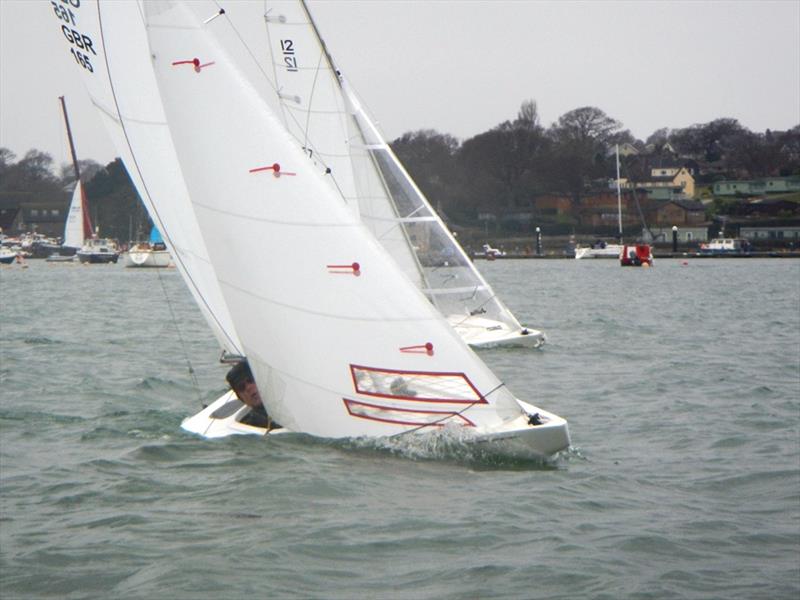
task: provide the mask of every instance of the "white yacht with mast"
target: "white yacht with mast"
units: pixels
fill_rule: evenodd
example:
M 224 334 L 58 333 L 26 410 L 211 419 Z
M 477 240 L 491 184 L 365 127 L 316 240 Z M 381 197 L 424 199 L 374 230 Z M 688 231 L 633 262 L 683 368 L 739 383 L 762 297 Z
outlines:
M 576 247 L 575 252 L 575 259 L 598 258 L 612 258 L 619 259 L 623 251 L 623 246 L 622 242 L 623 238 L 622 214 L 620 174 L 619 146 L 615 145 L 616 167 L 616 186 L 618 210 L 618 243 L 607 243 L 604 241 L 599 241 L 588 247 Z
M 47 262 L 71 262 L 76 258 L 76 254 L 84 245 L 87 239 L 91 239 L 93 231 L 84 187 L 82 183 L 79 165 L 72 135 L 64 96 L 60 96 L 59 99 L 65 124 L 72 159 L 75 178 L 75 186 L 65 222 L 65 228 L 61 248 L 55 253 L 47 257 Z

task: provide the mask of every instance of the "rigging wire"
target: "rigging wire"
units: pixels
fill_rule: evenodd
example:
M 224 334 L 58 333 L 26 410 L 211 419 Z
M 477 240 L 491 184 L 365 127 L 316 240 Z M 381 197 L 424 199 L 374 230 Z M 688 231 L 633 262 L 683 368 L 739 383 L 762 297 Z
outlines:
M 185 342 L 181 333 L 178 321 L 175 315 L 174 309 L 165 285 L 159 268 L 156 268 L 156 273 L 169 310 L 171 319 L 178 337 L 193 387 L 202 405 L 202 396 L 197 378 L 186 348 Z
M 505 382 L 500 382 L 497 386 L 485 394 L 481 394 L 478 400 L 476 400 L 457 412 L 453 412 L 447 413 L 439 419 L 399 433 L 388 437 L 397 438 L 420 430 L 426 427 L 434 426 L 450 418 L 462 415 L 463 413 L 477 404 L 484 402 L 488 396 L 492 394 L 500 388 L 505 386 Z
M 629 182 L 631 182 L 631 190 L 644 230 L 646 230 L 652 242 L 654 237 L 652 232 L 647 224 L 637 195 L 635 182 L 632 181 L 626 164 L 622 161 L 619 162 L 625 175 Z
M 218 14 L 224 18 L 246 52 L 252 60 L 255 67 L 278 98 L 278 103 L 286 125 L 285 129 L 296 141 L 301 147 L 304 153 L 308 155 L 313 161 L 319 161 L 324 168 L 324 173 L 330 177 L 340 196 L 346 203 L 347 200 L 331 168 L 323 158 L 325 154 L 319 151 L 308 137 L 308 123 L 311 113 L 310 106 L 311 100 L 309 97 L 309 108 L 306 112 L 306 122 L 305 126 L 301 123 L 290 108 L 281 94 L 281 89 L 278 84 L 278 79 L 275 60 L 272 56 L 272 42 L 269 25 L 270 20 L 269 13 L 272 9 L 267 9 L 265 0 L 263 12 L 266 35 L 270 49 L 270 60 L 273 70 L 273 79 L 266 73 L 253 50 L 236 27 L 226 11 L 222 7 L 217 0 L 213 3 L 221 10 Z M 300 139 L 288 125 L 290 121 L 302 131 L 305 139 Z M 315 70 L 314 88 L 316 85 L 316 78 L 322 70 L 323 55 L 321 53 L 319 62 Z M 311 157 L 315 154 L 316 158 Z

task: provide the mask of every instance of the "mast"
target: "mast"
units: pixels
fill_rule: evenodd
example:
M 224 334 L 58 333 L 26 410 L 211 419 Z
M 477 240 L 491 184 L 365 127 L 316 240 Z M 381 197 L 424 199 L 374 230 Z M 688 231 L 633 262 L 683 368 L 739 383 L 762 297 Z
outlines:
M 341 89 L 341 83 L 340 74 L 335 65 L 332 57 L 328 50 L 327 46 L 319 31 L 315 22 L 309 10 L 305 0 L 301 0 L 300 3 L 315 34 L 320 44 L 322 50 L 331 69 L 335 75 L 335 79 Z
M 72 135 L 65 102 L 64 96 L 59 96 L 59 97 L 66 126 L 67 133 L 71 154 L 75 176 L 77 181 L 80 181 L 80 172 Z
M 621 199 L 620 176 L 619 148 L 618 144 L 615 145 L 616 163 L 616 181 L 618 205 L 618 214 L 619 242 L 622 243 L 623 237 L 623 233 L 621 211 Z
M 84 240 L 94 237 L 94 233 L 90 216 L 87 197 L 81 183 L 80 171 L 68 116 L 64 96 L 59 96 L 66 127 L 76 182 L 76 186 L 80 188 L 82 211 L 83 235 Z
M 366 111 L 361 106 L 349 85 L 345 88 L 342 75 L 335 63 L 308 7 L 305 0 L 300 0 L 300 4 L 317 39 L 327 62 L 334 75 L 335 80 L 347 102 L 353 109 L 366 115 Z M 368 151 L 369 160 L 374 167 L 377 176 L 389 200 L 390 209 L 398 220 L 402 217 L 394 200 L 388 183 L 373 153 Z M 416 252 L 410 250 L 413 246 L 405 227 L 400 227 L 400 231 L 409 250 L 409 254 L 418 275 L 424 283 L 424 287 L 430 287 L 430 282 Z M 364 129 L 359 118 L 352 114 L 350 118 L 354 126 L 361 136 L 365 144 L 368 145 Z M 371 131 L 371 136 L 383 142 L 383 138 L 378 131 L 374 123 L 368 121 L 367 126 Z M 387 142 L 386 147 L 390 150 Z

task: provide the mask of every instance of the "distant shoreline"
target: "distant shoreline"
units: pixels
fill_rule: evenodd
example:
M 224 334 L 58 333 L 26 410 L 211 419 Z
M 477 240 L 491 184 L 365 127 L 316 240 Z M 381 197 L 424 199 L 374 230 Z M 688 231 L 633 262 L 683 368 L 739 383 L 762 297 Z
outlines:
M 685 252 L 671 253 L 673 252 L 663 252 L 653 251 L 654 259 L 707 259 L 720 258 L 724 259 L 741 258 L 791 258 L 800 259 L 800 251 L 778 252 L 752 252 L 744 254 L 737 254 L 733 253 L 725 254 L 705 254 Z M 574 256 L 570 256 L 565 254 L 557 254 L 541 255 L 518 253 L 508 253 L 504 256 L 500 256 L 494 257 L 499 260 L 520 259 L 566 259 L 575 260 Z M 596 260 L 617 260 L 617 257 L 599 257 L 597 258 L 585 258 L 580 260 L 590 262 Z M 486 257 L 482 256 L 472 256 L 472 260 L 487 260 Z

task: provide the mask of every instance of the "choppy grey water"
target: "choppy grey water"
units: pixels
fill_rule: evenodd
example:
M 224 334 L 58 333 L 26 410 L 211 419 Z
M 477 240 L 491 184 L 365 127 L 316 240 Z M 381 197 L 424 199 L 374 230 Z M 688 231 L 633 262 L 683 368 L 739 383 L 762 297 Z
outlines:
M 30 263 L 30 269 L 6 268 L 0 272 L 0 396 L 0 596 L 4 598 L 710 598 L 798 598 L 800 584 L 800 260 L 660 260 L 652 270 L 620 269 L 614 261 L 498 261 L 478 266 L 524 323 L 546 330 L 550 342 L 541 350 L 493 350 L 482 356 L 516 394 L 569 419 L 574 447 L 548 465 L 475 454 L 441 438 L 370 444 L 292 439 L 233 439 L 209 442 L 181 432 L 180 420 L 224 391 L 224 369 L 216 363 L 217 348 L 176 272 Z M 196 386 L 187 370 L 187 357 L 195 371 Z

